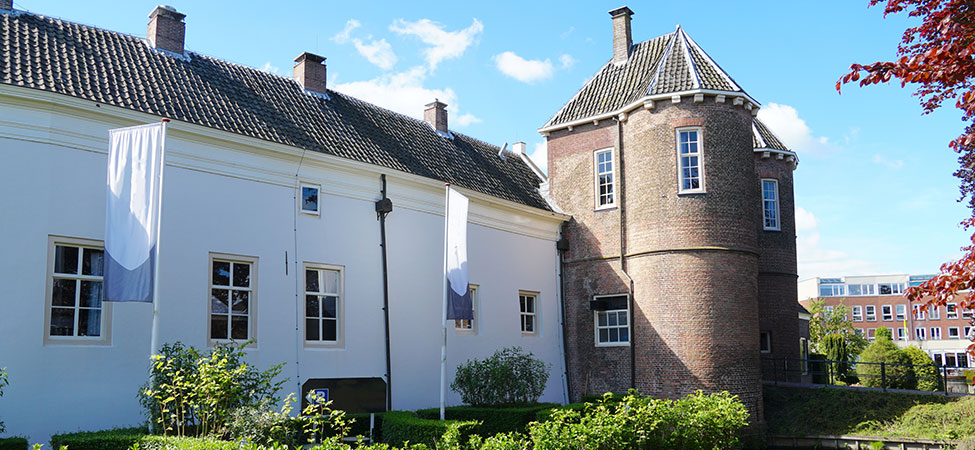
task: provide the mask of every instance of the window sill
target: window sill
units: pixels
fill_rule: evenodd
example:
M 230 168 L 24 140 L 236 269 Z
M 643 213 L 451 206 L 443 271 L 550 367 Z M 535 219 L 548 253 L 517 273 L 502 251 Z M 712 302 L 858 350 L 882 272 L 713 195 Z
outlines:
M 320 217 L 320 212 L 316 212 L 301 210 L 300 212 L 302 215 L 314 217 Z
M 763 231 L 774 232 L 781 232 L 781 229 L 779 228 L 763 228 Z
M 539 333 L 537 332 L 533 332 L 529 333 L 527 332 L 523 332 L 521 333 L 522 337 L 538 337 L 539 335 Z
M 476 330 L 456 329 L 454 330 L 456 335 L 475 335 L 477 334 Z
M 688 190 L 686 191 L 678 191 L 677 195 L 680 196 L 698 196 L 706 194 L 706 190 Z
M 592 211 L 596 212 L 600 212 L 616 210 L 617 206 L 614 204 L 612 205 L 606 205 L 599 207 L 596 208 Z
M 622 342 L 624 343 L 596 343 L 595 346 L 597 348 L 604 348 L 625 347 L 629 347 L 631 343 L 627 342 Z
M 89 339 L 73 337 L 58 337 L 44 336 L 43 346 L 54 346 L 75 347 L 79 346 L 94 347 L 112 347 L 111 337 L 93 339 Z
M 250 340 L 242 340 L 220 339 L 208 339 L 207 344 L 208 347 L 214 347 L 222 345 L 231 345 L 239 347 L 242 344 L 247 343 L 242 347 L 246 350 L 256 349 L 258 348 L 256 339 Z
M 335 350 L 345 350 L 344 343 L 338 343 L 332 344 L 311 342 L 305 341 L 303 345 L 303 349 L 308 350 L 318 350 L 322 351 Z

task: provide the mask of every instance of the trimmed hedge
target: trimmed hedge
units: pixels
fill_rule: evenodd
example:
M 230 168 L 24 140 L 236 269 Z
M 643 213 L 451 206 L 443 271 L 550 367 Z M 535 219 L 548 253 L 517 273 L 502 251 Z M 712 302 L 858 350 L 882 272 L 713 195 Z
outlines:
M 480 421 L 481 425 L 476 429 L 475 433 L 486 437 L 501 433 L 513 432 L 524 433 L 528 423 L 536 420 L 537 414 L 541 411 L 546 411 L 561 405 L 551 403 L 544 403 L 523 407 L 501 408 L 462 406 L 448 407 L 445 411 L 445 417 L 449 420 L 471 421 L 473 420 Z M 417 417 L 424 419 L 439 420 L 439 408 L 416 410 Z
M 20 437 L 11 437 L 7 438 L 0 438 L 0 450 L 28 450 L 28 442 L 26 438 Z
M 396 447 L 403 447 L 406 442 L 413 444 L 423 444 L 433 448 L 449 427 L 455 427 L 459 429 L 461 442 L 467 442 L 470 435 L 475 433 L 480 423 L 476 421 L 465 421 L 449 420 L 443 421 L 418 418 L 413 412 L 397 411 L 391 411 L 384 414 L 382 425 L 382 432 L 383 442 Z
M 350 436 L 360 436 L 369 437 L 369 431 L 370 413 L 355 413 L 353 414 L 346 414 L 346 419 L 354 419 L 354 421 L 351 425 L 350 430 Z M 373 432 L 373 438 L 374 442 L 382 442 L 383 418 L 385 413 L 381 412 L 375 414 L 375 420 Z
M 146 428 L 134 428 L 116 429 L 92 432 L 81 432 L 58 434 L 52 436 L 50 443 L 52 449 L 58 449 L 65 444 L 71 450 L 126 450 L 133 444 L 140 442 L 147 434 Z
M 563 406 L 558 406 L 538 411 L 536 414 L 534 421 L 541 422 L 545 422 L 550 420 L 552 415 L 553 411 L 558 410 L 570 410 L 582 412 L 589 403 L 583 402 L 581 403 L 576 403 L 570 404 Z

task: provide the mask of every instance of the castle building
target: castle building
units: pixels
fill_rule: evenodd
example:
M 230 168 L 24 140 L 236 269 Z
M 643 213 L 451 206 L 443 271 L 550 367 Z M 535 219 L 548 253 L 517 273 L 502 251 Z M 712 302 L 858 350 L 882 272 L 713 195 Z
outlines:
M 672 398 L 701 389 L 706 391 L 727 390 L 738 395 L 762 422 L 760 354 L 799 358 L 798 308 L 795 299 L 797 277 L 792 173 L 797 164 L 796 154 L 787 148 L 755 117 L 759 106 L 683 29 L 639 43 L 631 43 L 631 9 L 624 7 L 611 11 L 613 30 L 612 58 L 539 130 L 547 139 L 549 192 L 554 203 L 572 217 L 563 230 L 569 247 L 563 254 L 566 349 L 570 398 L 577 401 L 583 394 L 636 388 L 647 394 Z

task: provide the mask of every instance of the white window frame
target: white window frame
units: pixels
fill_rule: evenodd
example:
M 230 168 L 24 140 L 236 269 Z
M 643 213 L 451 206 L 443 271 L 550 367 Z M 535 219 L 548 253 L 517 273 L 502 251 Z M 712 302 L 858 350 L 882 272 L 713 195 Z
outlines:
M 675 149 L 678 185 L 678 194 L 692 194 L 705 193 L 705 165 L 703 151 L 703 131 L 702 127 L 681 127 L 675 129 Z M 680 136 L 682 132 L 693 132 L 697 133 L 697 140 L 695 141 L 697 145 L 697 149 L 696 153 L 688 153 L 687 156 L 696 156 L 698 159 L 698 175 L 699 181 L 698 188 L 684 188 L 684 180 L 682 160 Z
M 212 346 L 233 342 L 238 343 L 249 342 L 246 346 L 252 348 L 257 346 L 258 275 L 258 257 L 232 254 L 210 252 L 208 256 L 206 297 L 207 311 L 205 318 L 206 324 L 205 328 L 207 345 Z M 249 276 L 250 286 L 246 288 L 232 286 L 233 269 L 231 265 L 231 286 L 214 285 L 213 274 L 213 262 L 224 262 L 244 264 L 250 264 Z M 248 335 L 246 339 L 235 339 L 231 337 L 232 329 L 232 291 L 249 291 L 248 314 Z M 228 289 L 228 338 L 212 338 L 212 323 L 213 307 L 212 289 Z
M 933 306 L 928 308 L 928 316 L 929 320 L 940 320 L 940 307 L 936 305 Z
M 300 305 L 301 323 L 301 336 L 305 347 L 314 348 L 343 348 L 345 343 L 344 336 L 346 317 L 346 309 L 344 304 L 345 296 L 345 267 L 341 265 L 328 264 L 324 263 L 304 262 L 302 266 L 302 293 Z M 331 296 L 336 296 L 336 337 L 335 341 L 322 339 L 321 328 L 319 330 L 319 340 L 308 340 L 307 335 L 307 323 L 309 319 L 317 320 L 319 327 L 324 319 L 321 314 L 316 317 L 308 317 L 306 310 L 306 303 L 308 295 L 316 295 L 320 297 Z M 331 271 L 338 272 L 337 292 L 328 292 L 324 290 L 324 283 L 321 278 L 320 271 Z M 319 292 L 307 291 L 307 271 L 315 271 L 319 279 Z M 321 299 L 319 298 L 319 307 L 321 311 Z
M 601 295 L 593 296 L 593 299 L 624 296 L 627 297 L 626 305 L 626 309 L 619 309 L 599 311 L 593 311 L 594 341 L 596 347 L 621 347 L 630 345 L 631 329 L 632 322 L 629 309 L 629 299 L 628 294 L 616 294 L 612 295 Z M 625 327 L 627 335 L 627 340 L 616 342 L 600 342 L 599 330 L 604 329 L 620 329 Z M 606 326 L 599 326 L 599 315 L 612 313 L 617 315 L 621 312 L 625 313 L 626 321 L 626 326 L 613 325 L 613 326 L 608 325 L 608 320 Z
M 876 305 L 865 305 L 865 320 L 873 322 L 877 321 L 876 309 Z
M 942 338 L 942 332 L 941 327 L 930 327 L 930 339 L 933 340 L 941 340 Z
M 767 231 L 781 231 L 780 197 L 779 194 L 779 183 L 777 179 L 767 178 L 761 179 L 762 187 L 761 191 L 762 195 L 763 229 Z M 770 200 L 765 198 L 765 192 L 766 183 L 771 183 L 773 187 L 772 191 L 774 198 Z M 774 216 L 772 219 L 773 223 L 769 225 L 770 219 L 768 215 L 770 209 L 766 203 L 771 203 Z
M 58 236 L 48 236 L 47 273 L 45 287 L 45 299 L 43 333 L 43 345 L 75 345 L 106 346 L 112 344 L 111 333 L 112 302 L 102 301 L 101 306 L 99 336 L 77 336 L 78 326 L 80 291 L 80 281 L 103 281 L 103 276 L 88 276 L 80 274 L 84 248 L 100 250 L 104 251 L 104 242 L 96 240 Z M 53 300 L 54 278 L 76 280 L 73 336 L 50 335 Z M 56 255 L 56 249 L 59 245 L 79 248 L 78 274 L 55 274 L 54 270 Z M 108 256 L 107 252 L 103 256 L 106 264 Z
M 958 340 L 961 339 L 961 330 L 957 326 L 955 327 L 948 327 L 948 333 L 947 331 L 948 339 Z
M 593 151 L 594 196 L 594 209 L 596 210 L 616 208 L 617 203 L 616 201 L 618 193 L 617 189 L 616 160 L 614 152 L 614 148 L 610 147 Z M 610 186 L 612 191 L 611 196 L 612 201 L 605 204 L 601 204 L 600 181 L 600 176 L 608 174 L 611 178 Z M 610 157 L 609 163 L 611 169 L 607 172 L 600 172 L 599 156 L 603 154 L 608 154 Z
M 964 326 L 963 329 L 962 334 L 964 338 L 965 339 L 969 339 L 969 340 L 973 339 L 973 330 L 971 326 Z
M 923 327 L 919 327 L 915 328 L 915 336 L 916 340 L 921 341 L 926 340 L 926 329 Z
M 519 309 L 520 327 L 522 336 L 540 336 L 540 322 L 539 299 L 539 292 L 520 290 L 518 294 L 519 296 Z M 522 298 L 532 298 L 534 305 L 533 312 L 526 312 L 524 308 L 522 308 Z M 526 320 L 531 317 L 533 325 L 532 331 L 526 331 Z
M 907 305 L 901 304 L 897 304 L 899 305 L 895 305 L 895 319 L 898 321 L 902 321 L 906 320 L 906 313 Z
M 312 216 L 320 216 L 322 206 L 321 185 L 304 182 L 299 183 L 299 189 L 297 197 L 299 213 Z M 315 189 L 317 193 L 317 200 L 316 204 L 317 208 L 316 210 L 308 210 L 304 208 L 304 189 L 306 188 Z
M 956 303 L 948 303 L 946 306 L 946 319 L 958 319 L 958 309 Z
M 760 331 L 760 353 L 766 354 L 772 352 L 771 331 Z
M 962 308 L 961 317 L 963 319 L 972 319 L 975 314 L 975 310 L 967 308 L 963 309 Z
M 893 309 L 892 305 L 881 305 L 881 317 L 882 321 L 893 321 Z
M 926 312 L 920 307 L 923 305 L 913 305 L 913 308 L 914 320 L 918 320 L 921 321 L 926 320 Z
M 473 319 L 458 319 L 454 320 L 454 329 L 456 334 L 460 334 L 477 335 L 479 311 L 478 286 L 479 285 L 469 284 L 469 288 L 472 304 L 472 311 Z
M 907 329 L 903 327 L 898 327 L 897 330 L 896 335 L 897 333 L 896 339 L 902 341 L 908 340 L 907 339 Z
M 851 307 L 851 309 L 852 321 L 857 322 L 862 322 L 863 320 L 863 313 L 862 308 L 860 305 L 856 305 Z

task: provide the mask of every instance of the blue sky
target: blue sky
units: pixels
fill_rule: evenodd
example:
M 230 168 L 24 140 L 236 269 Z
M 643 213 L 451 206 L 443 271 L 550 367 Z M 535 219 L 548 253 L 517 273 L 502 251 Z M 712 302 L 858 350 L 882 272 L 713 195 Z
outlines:
M 946 145 L 964 127 L 952 101 L 935 114 L 923 115 L 912 90 L 895 86 L 847 87 L 838 96 L 833 84 L 852 62 L 866 63 L 893 57 L 903 30 L 912 23 L 905 17 L 883 17 L 881 8 L 866 8 L 867 0 L 832 0 L 815 2 L 631 2 L 635 43 L 671 32 L 678 24 L 763 107 L 759 115 L 801 157 L 796 176 L 796 194 L 800 277 L 890 273 L 933 273 L 943 261 L 959 257 L 968 235 L 956 225 L 970 213 L 957 201 L 956 156 Z M 249 2 L 172 0 L 172 5 L 187 16 L 187 49 L 290 77 L 293 58 L 307 50 L 327 57 L 329 87 L 419 118 L 424 104 L 437 97 L 449 104 L 451 128 L 493 143 L 525 141 L 536 161 L 545 161 L 543 140 L 536 131 L 611 57 L 611 24 L 608 12 L 621 2 L 519 2 L 359 1 Z M 147 15 L 157 3 L 149 1 L 88 1 L 14 0 L 16 8 L 144 37 Z

